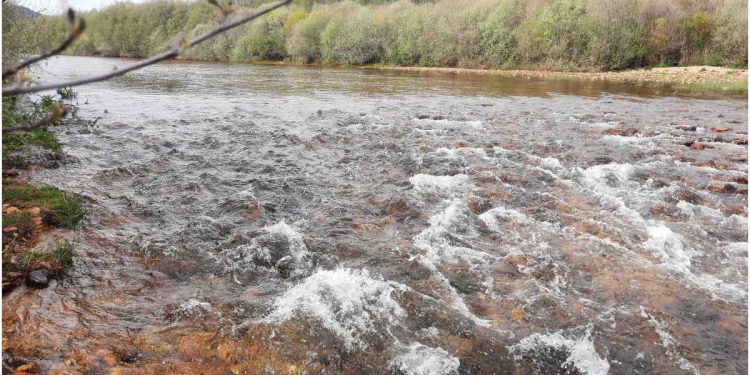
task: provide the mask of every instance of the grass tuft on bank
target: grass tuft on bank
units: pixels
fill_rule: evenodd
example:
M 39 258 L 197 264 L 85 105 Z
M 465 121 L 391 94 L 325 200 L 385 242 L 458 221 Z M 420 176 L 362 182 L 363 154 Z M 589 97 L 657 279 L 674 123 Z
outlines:
M 21 207 L 37 207 L 41 208 L 42 217 L 47 225 L 65 228 L 75 228 L 83 217 L 84 211 L 79 199 L 54 187 L 48 186 L 44 186 L 38 187 L 26 185 L 6 185 L 4 180 L 2 196 L 3 201 Z

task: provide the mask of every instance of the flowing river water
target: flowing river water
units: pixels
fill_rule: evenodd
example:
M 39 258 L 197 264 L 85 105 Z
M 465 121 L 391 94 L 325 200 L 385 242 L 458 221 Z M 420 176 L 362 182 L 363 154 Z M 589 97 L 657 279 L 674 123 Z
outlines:
M 88 213 L 80 230 L 64 234 L 76 240 L 74 267 L 67 277 L 42 290 L 19 287 L 3 299 L 3 349 L 7 354 L 36 362 L 39 370 L 52 373 L 457 374 L 747 374 L 747 145 L 746 100 L 668 96 L 622 84 L 466 75 L 399 73 L 350 69 L 234 65 L 176 62 L 152 66 L 122 78 L 78 88 L 79 116 L 100 119 L 95 126 L 73 125 L 56 129 L 68 156 L 60 169 L 35 169 L 30 178 L 82 195 Z M 36 73 L 44 81 L 57 81 L 127 65 L 125 60 L 60 56 Z M 684 145 L 699 140 L 704 150 Z

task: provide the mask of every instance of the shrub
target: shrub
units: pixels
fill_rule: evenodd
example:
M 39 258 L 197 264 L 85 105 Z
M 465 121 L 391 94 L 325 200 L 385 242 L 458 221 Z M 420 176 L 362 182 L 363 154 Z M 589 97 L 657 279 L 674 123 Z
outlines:
M 330 18 L 329 14 L 322 12 L 313 12 L 307 17 L 298 22 L 294 27 L 287 43 L 287 49 L 290 57 L 300 62 L 308 63 L 321 59 L 320 47 L 321 39 L 321 34 Z
M 557 0 L 544 8 L 537 14 L 527 19 L 515 33 L 519 41 L 519 52 L 528 63 L 555 68 L 569 68 L 575 66 L 587 66 L 591 64 L 589 52 L 589 47 L 593 34 L 594 22 L 586 13 L 585 5 L 582 0 Z
M 510 67 L 516 65 L 519 57 L 518 42 L 513 30 L 519 25 L 523 18 L 523 4 L 517 0 L 504 0 L 491 11 L 486 19 L 480 26 L 480 44 L 482 49 L 483 61 L 487 64 L 494 67 Z
M 248 27 L 246 32 L 238 40 L 235 47 L 232 52 L 231 60 L 237 62 L 263 60 L 282 60 L 287 56 L 286 47 L 287 31 L 284 25 L 285 14 L 270 16 L 264 17 L 253 23 Z
M 382 61 L 384 53 L 383 40 L 383 27 L 384 23 L 376 11 L 368 7 L 362 7 L 348 14 L 339 14 L 331 19 L 321 33 L 321 55 L 324 61 L 349 64 L 368 64 Z
M 748 4 L 747 0 L 727 0 L 717 13 L 715 25 L 716 25 L 712 38 L 712 42 L 715 47 L 715 52 L 720 58 L 720 63 L 746 68 L 748 63 L 748 46 L 747 31 L 748 21 L 747 14 Z
M 647 49 L 647 35 L 638 18 L 638 0 L 612 0 L 607 2 L 595 1 L 589 1 L 588 12 L 595 19 L 595 24 L 590 53 L 599 67 L 610 70 L 639 67 L 643 65 Z

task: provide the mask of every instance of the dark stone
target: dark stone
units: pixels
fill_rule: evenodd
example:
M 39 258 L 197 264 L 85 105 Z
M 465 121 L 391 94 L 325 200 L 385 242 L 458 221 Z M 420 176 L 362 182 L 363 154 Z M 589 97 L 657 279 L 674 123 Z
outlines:
M 120 362 L 130 364 L 137 362 L 141 354 L 138 350 L 131 348 L 124 348 L 122 349 L 116 349 L 115 352 Z
M 605 156 L 598 156 L 600 157 L 595 157 L 592 161 L 591 165 L 601 165 L 613 163 L 613 159 L 609 157 Z
M 289 239 L 285 235 L 278 233 L 269 233 L 260 236 L 256 239 L 257 245 L 267 250 L 271 257 L 269 266 L 275 265 L 281 259 L 290 254 L 290 244 Z
M 469 274 L 459 274 L 449 279 L 450 285 L 460 293 L 470 295 L 478 293 L 484 290 L 484 286 L 481 285 L 481 281 L 473 275 Z
M 47 287 L 49 283 L 49 279 L 50 275 L 48 270 L 44 269 L 40 269 L 30 272 L 26 277 L 26 285 L 33 287 L 42 288 Z

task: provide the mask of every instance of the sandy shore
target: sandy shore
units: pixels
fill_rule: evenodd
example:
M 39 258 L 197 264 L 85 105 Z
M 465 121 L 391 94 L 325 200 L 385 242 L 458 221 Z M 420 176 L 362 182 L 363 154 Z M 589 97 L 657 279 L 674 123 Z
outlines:
M 748 70 L 708 66 L 690 66 L 688 67 L 671 67 L 644 69 L 610 72 L 567 72 L 524 70 L 492 70 L 453 68 L 412 67 L 369 67 L 375 69 L 422 72 L 433 72 L 457 74 L 487 74 L 517 77 L 528 77 L 569 79 L 602 80 L 652 85 L 670 85 L 690 87 L 701 89 L 741 91 L 747 91 Z

